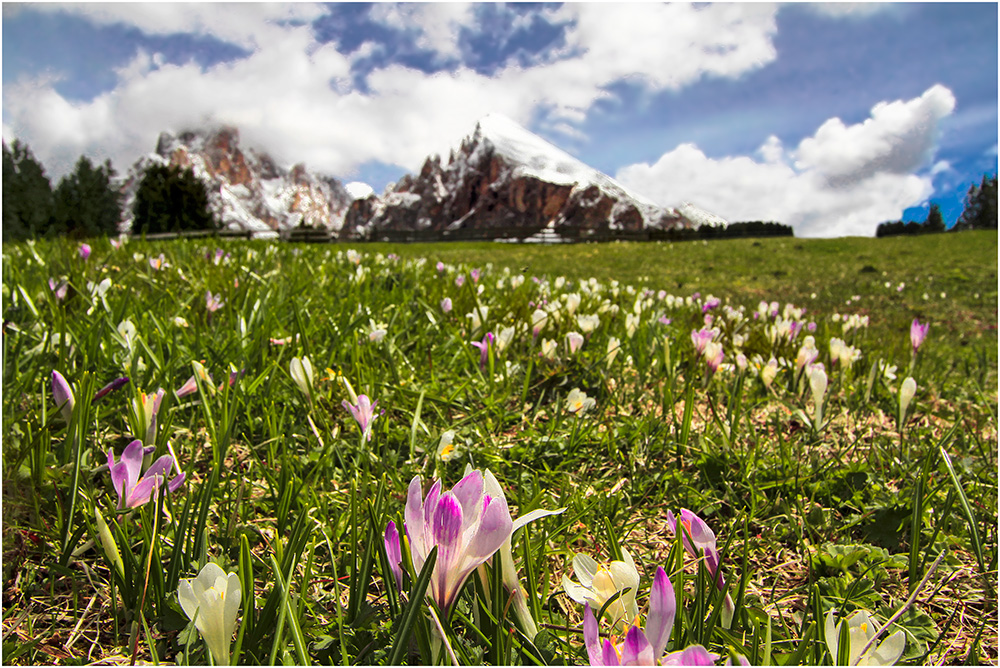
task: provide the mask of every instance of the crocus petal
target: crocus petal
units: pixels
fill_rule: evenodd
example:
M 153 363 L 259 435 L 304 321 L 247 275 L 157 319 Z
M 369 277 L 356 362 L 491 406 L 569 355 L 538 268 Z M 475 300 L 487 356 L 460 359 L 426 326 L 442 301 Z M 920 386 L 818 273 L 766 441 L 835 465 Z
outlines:
M 412 563 L 415 572 L 419 573 L 430 550 L 430 546 L 426 545 L 424 538 L 424 520 L 423 505 L 421 495 L 422 491 L 420 475 L 416 475 L 412 478 L 408 488 L 407 502 L 405 508 L 405 525 L 410 541 L 410 548 Z
M 613 645 L 609 639 L 605 639 L 602 648 L 602 653 L 601 660 L 599 665 L 608 666 L 617 666 L 621 665 L 619 657 Z
M 631 626 L 628 631 L 624 642 L 622 646 L 621 665 L 626 666 L 630 665 L 635 666 L 639 665 L 646 666 L 654 665 L 655 658 L 653 654 L 653 648 L 642 631 L 636 626 Z
M 477 531 L 470 541 L 468 547 L 468 555 L 481 563 L 494 554 L 511 535 L 513 524 L 505 498 L 492 499 L 484 511 Z
M 646 620 L 645 633 L 653 648 L 653 657 L 660 657 L 666 647 L 675 618 L 676 612 L 676 601 L 673 587 L 666 573 L 662 567 L 658 567 L 653 582 L 650 594 L 650 610 Z
M 186 478 L 186 473 L 181 472 L 170 481 L 168 485 L 168 491 L 172 493 L 178 490 L 183 484 Z
M 444 610 L 448 609 L 457 596 L 467 574 L 460 571 L 461 549 L 462 507 L 450 492 L 442 494 L 434 515 L 433 526 L 433 538 L 439 549 L 438 560 L 435 564 L 432 580 L 432 595 L 440 608 Z
M 888 666 L 896 664 L 905 649 L 905 633 L 902 631 L 897 631 L 880 642 L 875 649 L 870 651 L 869 664 L 874 665 Z
M 585 604 L 584 613 L 584 637 L 590 663 L 592 666 L 601 665 L 602 654 L 599 633 L 598 623 L 589 604 Z
M 402 572 L 400 564 L 402 560 L 401 548 L 398 530 L 394 522 L 390 521 L 385 529 L 384 543 L 389 564 L 398 591 L 402 591 Z
M 176 396 L 180 398 L 197 391 L 197 384 L 195 376 L 192 375 L 179 389 L 175 391 Z
M 584 554 L 576 554 L 573 559 L 573 569 L 574 573 L 584 587 L 591 587 L 593 583 L 593 578 L 601 567 L 591 556 Z
M 131 488 L 135 487 L 139 480 L 144 453 L 144 448 L 141 440 L 135 439 L 125 449 L 121 457 L 120 463 L 124 465 L 127 476 L 126 477 L 125 495 L 129 496 Z
M 174 464 L 173 459 L 170 455 L 163 455 L 154 462 L 146 471 L 143 478 L 157 475 L 164 479 L 168 478 Z
M 668 666 L 712 666 L 719 657 L 719 655 L 709 652 L 702 645 L 692 645 L 680 651 L 670 653 L 661 661 L 661 665 Z
M 92 403 L 97 401 L 111 392 L 119 389 L 129 382 L 129 377 L 119 377 L 106 385 L 97 392 L 92 399 Z
M 56 404 L 59 408 L 66 422 L 70 422 L 75 402 L 73 393 L 69 384 L 59 371 L 52 370 L 52 388 L 54 400 Z
M 478 470 L 473 470 L 450 490 L 462 507 L 464 524 L 462 528 L 463 532 L 479 515 L 478 511 L 483 497 L 484 481 L 482 473 Z
M 155 489 L 159 488 L 163 481 L 162 477 L 154 475 L 145 477 L 141 480 L 129 491 L 128 496 L 125 501 L 125 508 L 134 508 L 143 505 L 149 501 Z

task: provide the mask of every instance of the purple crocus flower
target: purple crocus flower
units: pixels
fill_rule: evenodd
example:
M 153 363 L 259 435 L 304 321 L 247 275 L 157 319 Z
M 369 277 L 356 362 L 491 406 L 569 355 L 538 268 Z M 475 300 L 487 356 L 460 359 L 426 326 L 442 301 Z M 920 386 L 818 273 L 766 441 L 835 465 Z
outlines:
M 717 307 L 721 304 L 721 300 L 716 297 L 708 297 L 704 303 L 702 307 L 703 313 L 706 313 L 710 310 Z
M 720 566 L 720 558 L 715 534 L 703 520 L 690 510 L 681 508 L 680 524 L 684 527 L 684 532 L 677 525 L 677 520 L 671 510 L 667 512 L 666 519 L 669 530 L 676 535 L 680 530 L 684 547 L 688 554 L 698 559 L 704 558 L 709 574 L 715 578 L 717 589 L 723 590 L 725 585 Z M 727 592 L 724 602 L 724 607 L 722 616 L 725 627 L 729 629 L 736 606 Z
M 89 244 L 85 243 L 80 245 L 78 251 L 81 259 L 86 260 L 90 257 L 91 253 L 91 248 Z
M 392 572 L 396 585 L 398 591 L 402 591 L 402 572 L 401 568 L 402 556 L 399 534 L 396 526 L 394 522 L 390 521 L 387 526 L 385 531 L 384 542 L 390 568 Z
M 452 300 L 448 297 L 444 297 L 441 301 L 440 305 L 443 312 L 448 314 L 452 310 L 453 306 Z
M 916 318 L 911 322 L 910 335 L 911 343 L 915 353 L 925 339 L 929 328 L 929 323 L 921 324 Z
M 442 493 L 442 482 L 436 479 L 425 498 L 421 497 L 421 479 L 418 474 L 410 482 L 405 513 L 405 528 L 410 544 L 413 572 L 420 572 L 430 551 L 436 546 L 439 552 L 430 580 L 428 593 L 440 609 L 447 613 L 455 602 L 467 578 L 474 570 L 497 552 L 513 532 L 513 522 L 504 496 L 492 496 L 486 492 L 483 473 L 474 469 L 449 491 Z
M 436 269 L 438 273 L 443 273 L 445 269 L 445 265 L 444 265 L 443 261 L 438 261 L 436 264 Z
M 690 510 L 681 508 L 680 523 L 686 531 L 682 532 L 682 537 L 684 548 L 692 557 L 700 558 L 704 556 L 709 573 L 716 578 L 717 586 L 722 589 L 723 580 L 719 567 L 720 560 L 715 533 L 703 520 Z M 668 510 L 666 516 L 668 528 L 673 534 L 677 534 L 680 530 L 677 526 L 677 520 L 672 511 Z
M 714 331 L 706 328 L 699 330 L 692 330 L 691 335 L 692 341 L 694 345 L 696 353 L 700 355 L 704 352 L 706 344 L 714 339 L 715 333 Z
M 374 420 L 377 416 L 374 415 L 374 409 L 378 402 L 371 402 L 366 395 L 362 394 L 357 397 L 357 405 L 352 405 L 346 400 L 342 401 L 343 407 L 349 410 L 354 418 L 358 423 L 363 435 L 369 442 L 371 439 L 371 427 Z
M 52 390 L 55 403 L 59 407 L 63 417 L 67 423 L 70 421 L 75 403 L 74 395 L 70 386 L 60 372 L 52 370 Z
M 93 404 L 111 392 L 119 389 L 129 382 L 129 377 L 119 377 L 109 383 L 99 390 L 94 396 L 92 400 Z
M 631 625 L 622 644 L 616 647 L 609 638 L 601 643 L 599 635 L 598 623 L 589 604 L 585 604 L 584 619 L 584 638 L 591 666 L 677 665 L 694 666 L 713 665 L 718 656 L 697 645 L 663 655 L 668 642 L 676 614 L 676 601 L 672 585 L 663 567 L 658 567 L 650 593 L 649 613 L 646 619 L 644 631 L 636 625 Z
M 108 464 L 113 485 L 119 497 L 119 509 L 130 509 L 143 505 L 149 501 L 169 476 L 175 462 L 171 455 L 164 455 L 155 461 L 140 478 L 140 472 L 145 451 L 141 441 L 136 439 L 126 447 L 120 459 L 116 463 L 113 449 L 108 450 Z M 175 491 L 184 483 L 185 475 L 182 471 L 168 483 L 167 488 L 170 493 Z
M 462 287 L 463 283 L 464 285 L 465 278 L 464 274 L 460 274 L 455 278 L 455 283 L 457 287 Z
M 480 277 L 480 270 L 477 268 L 475 268 L 470 271 L 470 276 L 473 282 L 477 284 Z
M 494 337 L 491 332 L 487 332 L 481 342 L 472 341 L 471 344 L 479 349 L 481 354 L 480 359 L 480 366 L 481 370 L 485 370 L 488 359 L 489 348 L 492 344 Z

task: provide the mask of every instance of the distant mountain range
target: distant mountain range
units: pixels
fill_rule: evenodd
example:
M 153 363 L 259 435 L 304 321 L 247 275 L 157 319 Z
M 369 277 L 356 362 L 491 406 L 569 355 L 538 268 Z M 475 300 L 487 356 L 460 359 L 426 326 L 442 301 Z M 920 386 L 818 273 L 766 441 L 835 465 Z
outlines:
M 328 230 L 340 238 L 377 238 L 380 232 L 483 230 L 545 231 L 550 234 L 616 230 L 681 229 L 726 225 L 726 221 L 687 203 L 678 208 L 662 207 L 628 189 L 610 177 L 590 167 L 500 114 L 484 116 L 444 164 L 438 155 L 428 157 L 419 173 L 407 175 L 378 194 L 361 182 L 344 185 L 334 177 L 311 173 L 301 163 L 288 169 L 278 166 L 266 153 L 240 147 L 238 130 L 230 127 L 173 134 L 162 132 L 155 151 L 140 158 L 130 169 L 123 182 L 125 229 L 130 229 L 136 191 L 146 169 L 155 164 L 189 168 L 206 184 L 211 209 L 225 228 L 260 233 L 274 233 L 301 227 Z

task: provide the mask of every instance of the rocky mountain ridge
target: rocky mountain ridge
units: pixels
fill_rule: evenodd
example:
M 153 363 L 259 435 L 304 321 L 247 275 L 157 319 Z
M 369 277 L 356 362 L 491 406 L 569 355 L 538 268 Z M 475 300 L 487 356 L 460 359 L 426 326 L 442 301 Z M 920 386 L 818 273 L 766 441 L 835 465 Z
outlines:
M 457 151 L 453 150 L 445 164 L 437 154 L 426 159 L 419 173 L 408 175 L 386 189 L 382 196 L 355 201 L 348 210 L 341 234 L 361 238 L 376 236 L 382 231 L 420 230 L 448 232 L 462 229 L 517 230 L 527 236 L 543 229 L 579 236 L 598 231 L 687 228 L 694 224 L 674 209 L 662 207 L 629 190 L 610 177 L 590 167 L 502 115 L 490 114 L 479 121 L 474 132 L 462 141 Z
M 268 154 L 251 149 L 243 150 L 239 145 L 239 132 L 235 128 L 223 126 L 209 131 L 185 131 L 176 135 L 166 132 L 160 134 L 155 151 L 139 159 L 128 172 L 122 187 L 127 218 L 122 224 L 125 229 L 131 229 L 131 213 L 138 187 L 147 168 L 157 164 L 189 168 L 206 185 L 210 208 L 224 228 L 267 233 L 301 226 L 339 231 L 348 207 L 354 198 L 340 181 L 332 177 L 310 173 L 301 163 L 289 168 L 279 167 Z
M 285 169 L 264 152 L 239 147 L 239 130 L 229 127 L 160 135 L 155 151 L 136 162 L 125 177 L 123 187 L 126 216 L 123 227 L 129 230 L 136 191 L 146 169 L 155 163 L 190 168 L 207 186 L 211 210 L 226 228 L 268 234 L 298 228 L 323 229 L 340 238 L 374 239 L 384 232 L 420 232 L 448 234 L 458 231 L 525 237 L 541 232 L 579 239 L 595 232 L 696 228 L 702 225 L 725 225 L 725 221 L 686 203 L 679 209 L 659 206 L 503 116 L 492 113 L 479 121 L 474 131 L 452 150 L 446 163 L 436 154 L 427 158 L 419 172 L 406 175 L 379 195 L 363 184 L 344 184 L 332 177 L 313 174 L 301 164 Z

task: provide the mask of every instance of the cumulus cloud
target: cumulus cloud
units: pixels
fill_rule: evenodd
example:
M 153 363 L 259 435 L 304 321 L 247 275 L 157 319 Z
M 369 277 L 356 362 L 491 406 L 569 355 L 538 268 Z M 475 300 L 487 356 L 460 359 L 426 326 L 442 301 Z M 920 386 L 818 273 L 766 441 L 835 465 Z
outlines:
M 122 24 L 135 27 L 148 35 L 192 34 L 208 36 L 252 50 L 265 47 L 274 40 L 280 40 L 283 24 L 299 25 L 313 21 L 326 13 L 326 9 L 319 4 L 303 3 L 183 3 L 72 3 L 39 3 L 31 5 L 32 10 L 76 14 L 98 25 Z
M 525 124 L 538 119 L 570 135 L 596 101 L 609 95 L 607 85 L 626 78 L 650 90 L 676 89 L 705 76 L 734 77 L 774 60 L 775 7 L 755 4 L 689 5 L 572 4 L 536 10 L 530 18 L 566 26 L 560 46 L 521 63 L 508 63 L 488 77 L 460 64 L 432 74 L 393 63 L 368 72 L 363 91 L 353 85 L 351 64 L 376 48 L 367 42 L 354 53 L 339 53 L 332 43 L 319 43 L 308 22 L 326 9 L 310 4 L 106 4 L 32 5 L 42 11 L 71 11 L 98 24 L 127 23 L 149 34 L 197 33 L 243 46 L 250 55 L 204 68 L 196 63 L 164 64 L 155 53 L 140 53 L 118 71 L 117 87 L 86 102 L 69 102 L 58 93 L 51 80 L 22 80 L 4 85 L 4 128 L 28 142 L 53 175 L 67 172 L 81 152 L 99 160 L 111 158 L 120 170 L 154 146 L 158 132 L 215 123 L 232 123 L 240 128 L 244 142 L 271 152 L 279 161 L 306 162 L 311 168 L 346 177 L 358 166 L 375 161 L 415 170 L 428 153 L 447 151 L 488 112 L 497 111 Z M 482 30 L 470 5 L 417 4 L 374 7 L 385 25 L 416 26 L 418 42 L 446 57 L 456 54 L 460 29 Z
M 799 237 L 872 236 L 878 223 L 900 217 L 906 208 L 924 203 L 934 190 L 931 181 L 935 168 L 924 174 L 916 173 L 930 165 L 941 121 L 954 109 L 954 97 L 948 89 L 936 84 L 917 99 L 877 104 L 864 122 L 848 126 L 838 119 L 827 120 L 812 137 L 803 138 L 795 150 L 786 150 L 777 137 L 770 137 L 758 150 L 760 161 L 747 156 L 709 158 L 694 144 L 683 144 L 661 156 L 657 163 L 630 165 L 618 171 L 616 178 L 629 188 L 646 195 L 664 206 L 676 206 L 686 199 L 731 221 L 771 220 L 791 225 Z
M 474 3 L 449 2 L 447 3 L 405 3 L 401 4 L 379 3 L 374 5 L 369 13 L 370 17 L 377 22 L 402 32 L 412 32 L 416 34 L 415 44 L 419 48 L 435 52 L 443 59 L 458 58 L 461 54 L 459 45 L 460 29 L 474 25 Z

